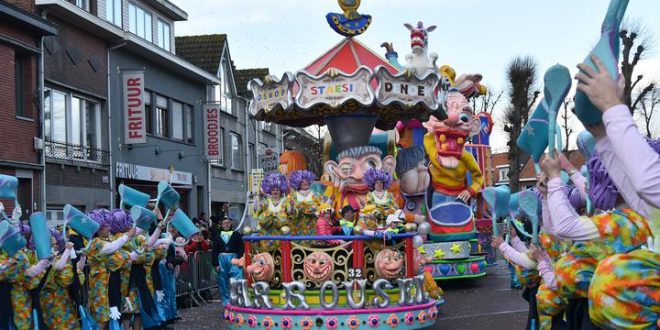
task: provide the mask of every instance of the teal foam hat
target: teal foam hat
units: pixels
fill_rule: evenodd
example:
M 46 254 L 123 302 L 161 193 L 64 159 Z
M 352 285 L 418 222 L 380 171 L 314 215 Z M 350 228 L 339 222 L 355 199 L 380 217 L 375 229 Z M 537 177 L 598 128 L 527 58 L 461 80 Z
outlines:
M 170 222 L 170 226 L 171 225 L 176 228 L 179 233 L 186 239 L 188 239 L 199 232 L 199 229 L 195 226 L 191 220 L 181 209 L 177 209 L 175 213 Z
M 123 184 L 119 184 L 118 191 L 121 198 L 120 205 L 121 209 L 129 208 L 136 205 L 146 207 L 151 197 L 147 194 Z
M 179 202 L 180 198 L 180 194 L 170 185 L 166 181 L 161 181 L 158 185 L 158 192 L 157 201 L 165 206 L 166 210 L 174 209 L 174 208 L 178 207 Z
M 155 222 L 157 217 L 154 212 L 146 208 L 136 205 L 131 208 L 130 215 L 133 220 L 136 227 L 141 229 L 147 232 L 150 230 L 151 225 Z
M 596 142 L 594 136 L 589 132 L 585 130 L 579 133 L 577 137 L 576 143 L 579 150 L 587 161 L 591 158 L 595 151 L 595 146 Z
M 87 216 L 86 214 L 69 204 L 66 204 L 63 210 L 65 222 L 68 226 L 81 235 L 89 240 L 93 237 L 100 227 L 100 225 L 96 222 Z
M 539 199 L 536 195 L 532 190 L 527 189 L 519 193 L 519 207 L 525 214 L 530 221 L 532 225 L 533 232 L 530 234 L 525 232 L 526 236 L 531 236 L 535 243 L 538 243 L 538 230 L 539 224 L 538 213 L 541 207 L 541 203 Z M 514 225 L 518 222 L 514 221 Z M 522 229 L 516 228 L 520 231 Z M 524 227 L 522 231 L 524 232 Z
M 520 149 L 521 149 L 530 155 L 535 163 L 539 162 L 548 145 L 548 122 L 548 114 L 546 106 L 543 101 L 541 101 L 526 124 L 521 132 L 519 137 L 516 142 Z
M 482 190 L 482 195 L 484 199 L 488 204 L 492 211 L 492 216 L 496 219 L 500 217 L 504 217 L 508 216 L 509 212 L 509 202 L 511 195 L 510 188 L 505 185 L 494 187 L 487 187 Z
M 516 217 L 519 213 L 520 212 L 519 207 L 519 192 L 518 192 L 511 194 L 508 205 L 508 214 L 512 217 Z
M 38 259 L 46 259 L 52 257 L 51 242 L 51 233 L 47 226 L 45 217 L 42 212 L 36 212 L 31 215 L 29 220 L 32 234 L 32 240 L 34 244 L 34 248 L 36 252 Z
M 0 199 L 6 199 L 15 200 L 17 196 L 18 179 L 16 177 L 7 175 L 0 175 Z
M 20 231 L 15 225 L 11 225 L 8 221 L 0 221 L 0 246 L 11 258 L 21 249 L 26 246 L 27 243 Z
M 587 56 L 583 63 L 589 66 L 597 72 L 598 71 L 590 56 L 596 55 L 604 64 L 610 77 L 616 81 L 618 77 L 619 49 L 620 45 L 619 36 L 620 28 L 629 0 L 611 0 L 605 17 L 601 27 L 601 35 L 600 39 L 592 51 Z M 575 103 L 575 114 L 584 125 L 594 125 L 602 122 L 602 113 L 594 106 L 586 95 L 582 91 L 577 91 L 574 99 Z

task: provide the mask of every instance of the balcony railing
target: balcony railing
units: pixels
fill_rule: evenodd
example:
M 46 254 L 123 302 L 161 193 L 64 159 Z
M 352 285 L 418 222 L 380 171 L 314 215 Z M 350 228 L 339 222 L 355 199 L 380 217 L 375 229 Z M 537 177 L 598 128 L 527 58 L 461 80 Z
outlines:
M 53 141 L 46 141 L 44 150 L 46 158 L 51 160 L 60 161 L 77 165 L 82 165 L 91 164 L 103 166 L 109 166 L 109 152 L 110 151 L 83 146 Z

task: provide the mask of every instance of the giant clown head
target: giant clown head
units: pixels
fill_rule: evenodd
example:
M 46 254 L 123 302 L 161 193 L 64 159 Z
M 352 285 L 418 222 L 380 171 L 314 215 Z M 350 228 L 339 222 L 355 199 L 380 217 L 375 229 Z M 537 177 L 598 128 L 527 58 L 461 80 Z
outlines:
M 340 153 L 337 158 L 338 162 L 332 161 L 326 162 L 325 167 L 326 171 L 335 181 L 343 183 L 344 191 L 352 192 L 364 195 L 369 192 L 369 188 L 363 181 L 364 174 L 371 168 L 381 170 L 392 174 L 396 165 L 396 161 L 394 157 L 389 155 L 381 159 L 382 155 L 382 151 L 378 148 L 373 146 L 361 146 L 348 149 Z
M 447 97 L 446 103 L 447 119 L 441 121 L 431 115 L 429 121 L 423 124 L 429 133 L 434 134 L 437 154 L 435 156 L 444 167 L 451 168 L 456 168 L 462 155 L 464 145 L 469 137 L 477 135 L 481 127 L 479 119 L 473 115 L 472 109 L 466 97 L 458 92 L 450 92 Z
M 272 257 L 269 253 L 258 253 L 253 259 L 252 262 L 246 269 L 247 273 L 251 275 L 255 281 L 269 281 L 272 277 L 274 273 L 274 261 Z
M 310 254 L 304 259 L 303 266 L 305 274 L 310 281 L 321 283 L 327 280 L 331 277 L 334 267 L 332 258 L 325 252 L 319 251 L 315 251 Z
M 389 249 L 385 249 L 378 253 L 375 259 L 375 268 L 377 273 L 380 278 L 391 279 L 400 278 L 402 274 L 404 266 L 404 256 L 400 252 Z

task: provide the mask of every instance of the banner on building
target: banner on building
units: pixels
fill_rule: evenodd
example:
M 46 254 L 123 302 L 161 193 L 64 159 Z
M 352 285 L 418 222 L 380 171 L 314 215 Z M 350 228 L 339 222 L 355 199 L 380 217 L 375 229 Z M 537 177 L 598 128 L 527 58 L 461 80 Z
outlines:
M 263 169 L 258 168 L 260 169 L 252 169 L 251 171 L 249 188 L 250 186 L 250 192 L 254 193 L 258 193 L 260 190 L 261 183 L 264 175 L 264 173 Z
M 189 172 L 185 172 L 168 169 L 156 168 L 127 163 L 117 162 L 115 166 L 115 178 L 126 179 L 155 182 L 165 181 L 172 184 L 187 185 L 193 185 L 193 174 Z
M 122 71 L 122 81 L 124 116 L 124 130 L 125 134 L 124 141 L 125 144 L 142 144 L 146 143 L 146 118 L 144 104 L 144 72 L 140 70 Z
M 218 160 L 222 159 L 222 140 L 220 124 L 220 104 L 204 104 L 204 139 L 205 155 L 208 160 Z

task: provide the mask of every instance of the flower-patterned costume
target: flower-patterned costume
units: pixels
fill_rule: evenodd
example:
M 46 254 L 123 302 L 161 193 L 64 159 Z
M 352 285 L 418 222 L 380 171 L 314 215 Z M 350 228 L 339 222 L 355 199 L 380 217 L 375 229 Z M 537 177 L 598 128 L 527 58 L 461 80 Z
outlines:
M 389 215 L 394 213 L 396 211 L 397 207 L 393 194 L 386 190 L 383 190 L 380 197 L 378 192 L 374 191 L 367 193 L 365 206 L 360 215 L 366 223 L 366 228 L 375 229 L 380 226 L 382 227 L 385 223 L 380 223 Z M 374 214 L 380 214 L 379 218 L 380 220 L 373 219 Z
M 539 329 L 543 330 L 552 328 L 552 318 L 563 312 L 567 306 L 567 301 L 561 296 L 557 290 L 550 287 L 548 283 L 543 282 L 540 286 L 536 295 L 537 305 L 537 310 L 539 314 L 539 320 L 540 322 Z M 543 230 L 539 235 L 539 242 L 550 259 L 554 263 L 566 253 L 570 247 L 569 241 L 563 240 L 548 234 Z
M 44 320 L 49 329 L 80 329 L 80 325 L 78 321 L 76 309 L 67 289 L 73 282 L 74 272 L 72 264 L 68 261 L 62 270 L 58 270 L 52 267 L 48 275 L 48 277 L 41 292 L 40 302 Z
M 288 223 L 286 209 L 286 205 L 287 197 L 282 197 L 278 202 L 269 197 L 261 201 L 260 209 L 257 212 L 256 217 L 260 220 L 258 222 L 262 229 L 262 235 L 280 235 L 281 233 L 280 228 Z M 275 242 L 269 241 L 261 241 L 260 244 L 262 250 L 270 250 L 277 249 L 279 245 Z
M 154 258 L 153 252 L 144 250 L 142 252 L 142 248 L 146 242 L 146 238 L 142 235 L 137 235 L 133 241 L 124 245 L 121 249 L 126 253 L 130 253 L 131 251 L 138 252 L 137 258 L 130 263 L 126 263 L 121 272 L 121 287 L 122 297 L 127 297 L 130 304 L 124 303 L 121 312 L 124 313 L 140 313 L 140 309 L 141 307 L 137 288 L 134 283 L 130 283 L 132 266 L 140 265 L 150 272 L 150 267 L 153 262 Z
M 565 299 L 586 298 L 593 275 L 599 262 L 604 259 L 615 254 L 631 252 L 646 243 L 648 238 L 651 234 L 648 224 L 642 216 L 630 209 L 622 209 L 608 212 L 589 218 L 596 226 L 600 235 L 600 239 L 575 242 L 568 253 L 555 264 L 555 268 L 558 290 Z M 586 221 L 582 217 L 579 221 Z
M 91 240 L 89 249 L 87 252 L 87 264 L 89 268 L 89 290 L 88 292 L 90 316 L 98 323 L 104 323 L 109 321 L 109 311 L 108 288 L 109 272 L 108 268 L 111 258 L 116 258 L 118 262 L 119 257 L 115 253 L 115 256 L 101 253 L 104 245 L 110 242 L 110 240 L 96 237 Z
M 4 270 L 0 272 L 0 281 L 6 281 L 12 286 L 11 293 L 11 305 L 13 312 L 13 320 L 17 330 L 29 330 L 33 329 L 31 305 L 32 300 L 28 291 L 37 287 L 42 276 L 37 276 L 34 278 L 27 277 L 25 273 L 31 265 L 30 260 L 24 249 L 19 251 L 12 257 L 8 256 L 4 251 L 0 251 L 0 264 L 8 267 Z
M 309 190 L 307 194 L 303 194 L 297 191 L 295 191 L 288 196 L 289 202 L 288 200 L 289 205 L 293 204 L 294 213 L 290 219 L 289 226 L 291 229 L 291 234 L 295 236 L 301 236 L 314 235 L 315 229 L 316 212 L 320 204 L 320 200 L 313 191 Z
M 638 249 L 629 253 L 613 255 L 600 262 L 595 271 L 589 291 L 589 315 L 594 323 L 607 329 L 657 329 L 660 325 L 660 254 L 647 250 Z

